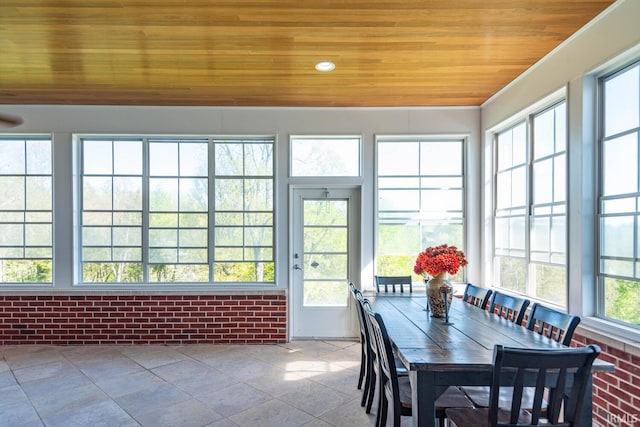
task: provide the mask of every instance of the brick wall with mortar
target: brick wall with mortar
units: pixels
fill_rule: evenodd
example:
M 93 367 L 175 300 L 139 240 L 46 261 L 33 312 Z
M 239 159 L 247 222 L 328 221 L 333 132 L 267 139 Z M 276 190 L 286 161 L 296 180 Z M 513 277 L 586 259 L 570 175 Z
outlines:
M 619 348 L 625 346 L 610 339 L 604 340 L 598 340 L 575 332 L 572 342 L 572 346 L 582 346 L 590 344 L 597 344 L 602 350 L 600 358 L 615 365 L 615 372 L 609 373 L 598 373 L 594 375 L 593 404 L 593 426 L 611 427 L 640 426 L 640 357 Z
M 207 343 L 242 344 L 273 344 L 286 342 L 287 333 L 287 301 L 285 295 L 86 295 L 82 296 L 68 295 L 43 296 L 35 295 L 0 296 L 0 345 L 21 344 L 55 344 L 59 345 L 80 344 L 180 344 Z

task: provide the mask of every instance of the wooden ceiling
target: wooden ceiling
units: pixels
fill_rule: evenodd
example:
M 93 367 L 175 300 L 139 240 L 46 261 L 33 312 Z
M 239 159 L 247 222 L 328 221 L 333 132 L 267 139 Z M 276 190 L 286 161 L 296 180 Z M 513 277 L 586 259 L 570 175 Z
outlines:
M 0 5 L 0 104 L 188 105 L 231 106 L 478 106 L 609 6 L 614 0 L 173 0 L 1 0 Z M 332 73 L 319 73 L 313 64 L 328 59 L 337 65 Z

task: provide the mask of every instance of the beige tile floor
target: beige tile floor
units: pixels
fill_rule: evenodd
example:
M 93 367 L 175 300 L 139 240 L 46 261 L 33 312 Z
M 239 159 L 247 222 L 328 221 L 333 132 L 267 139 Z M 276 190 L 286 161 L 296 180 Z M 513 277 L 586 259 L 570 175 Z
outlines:
M 154 426 L 205 426 L 216 427 L 239 426 L 281 427 L 306 426 L 371 426 L 374 422 L 374 411 L 368 416 L 360 405 L 361 391 L 356 388 L 360 356 L 360 344 L 356 342 L 312 341 L 296 341 L 280 345 L 193 345 L 171 346 L 154 345 L 124 346 L 0 346 L 0 426 Z M 403 425 L 408 425 L 408 420 L 403 419 Z

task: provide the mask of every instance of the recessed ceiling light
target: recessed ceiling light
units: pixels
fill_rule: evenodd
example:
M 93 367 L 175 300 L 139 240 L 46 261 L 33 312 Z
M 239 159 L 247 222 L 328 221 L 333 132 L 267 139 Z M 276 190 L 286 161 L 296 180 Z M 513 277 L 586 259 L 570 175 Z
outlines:
M 322 72 L 329 72 L 335 69 L 335 65 L 333 62 L 327 61 L 323 61 L 316 64 L 315 67 L 316 70 Z

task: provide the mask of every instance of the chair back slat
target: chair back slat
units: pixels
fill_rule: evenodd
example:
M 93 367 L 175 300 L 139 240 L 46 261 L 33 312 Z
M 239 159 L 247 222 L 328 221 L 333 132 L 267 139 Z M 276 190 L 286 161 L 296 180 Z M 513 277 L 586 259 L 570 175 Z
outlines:
M 490 297 L 492 293 L 492 290 L 484 288 L 468 283 L 465 288 L 463 296 L 463 301 L 470 304 L 477 306 L 484 310 L 486 307 Z
M 380 293 L 381 287 L 384 287 L 384 292 L 388 292 L 389 285 L 392 289 L 392 292 L 396 293 L 396 286 L 398 286 L 401 293 L 403 293 L 405 287 L 408 287 L 410 294 L 412 291 L 412 279 L 410 275 L 406 276 L 379 276 L 374 276 L 376 285 L 376 291 Z
M 537 332 L 539 334 L 561 343 L 564 345 L 569 346 L 576 328 L 580 322 L 580 317 L 557 311 L 535 302 L 532 306 L 527 323 L 527 329 Z
M 526 310 L 530 303 L 528 299 L 516 297 L 499 292 L 494 292 L 491 301 L 489 312 L 496 314 L 509 320 L 521 326 L 522 324 Z
M 540 370 L 537 377 L 536 384 L 536 389 L 534 395 L 533 404 L 531 408 L 527 408 L 532 412 L 532 424 L 538 424 L 539 420 L 542 413 L 542 407 L 544 399 L 544 391 L 546 374 L 546 370 Z
M 496 345 L 494 349 L 494 366 L 490 391 L 489 425 L 496 426 L 537 425 L 541 420 L 556 425 L 571 426 L 579 424 L 582 407 L 585 397 L 591 366 L 600 353 L 600 348 L 595 345 L 578 348 L 548 349 L 534 349 L 512 348 Z M 511 388 L 511 405 L 507 419 L 499 417 L 500 391 L 504 393 L 506 388 Z M 535 390 L 532 408 L 522 409 L 521 403 L 525 387 L 532 387 L 534 383 Z M 543 395 L 548 402 L 545 411 L 543 407 Z M 527 420 L 523 421 L 523 413 Z

